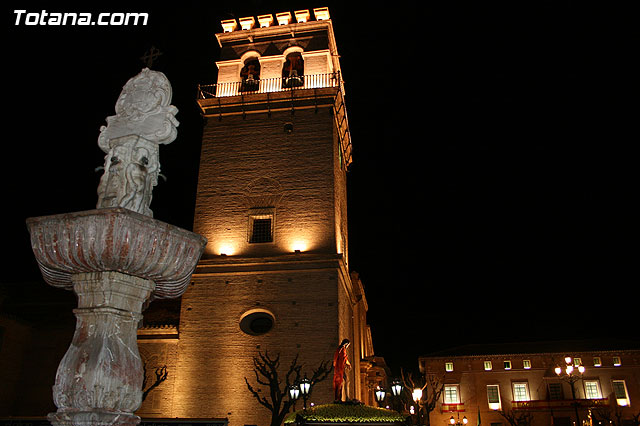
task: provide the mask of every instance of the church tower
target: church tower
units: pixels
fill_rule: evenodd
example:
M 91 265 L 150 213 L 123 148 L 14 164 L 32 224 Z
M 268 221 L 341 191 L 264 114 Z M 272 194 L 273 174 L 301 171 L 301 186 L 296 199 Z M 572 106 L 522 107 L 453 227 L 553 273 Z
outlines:
M 268 399 L 269 389 L 257 383 L 252 359 L 260 353 L 280 354 L 280 374 L 285 374 L 295 355 L 303 366 L 301 375 L 310 377 L 323 360 L 332 363 L 334 352 L 342 339 L 350 339 L 349 356 L 351 364 L 346 396 L 366 402 L 371 394 L 366 378 L 373 354 L 370 332 L 366 322 L 366 301 L 361 281 L 349 271 L 348 250 L 346 173 L 351 160 L 351 145 L 338 52 L 328 8 L 322 8 L 222 21 L 223 32 L 215 35 L 221 47 L 217 83 L 199 86 L 198 103 L 205 120 L 193 230 L 209 240 L 189 289 L 182 298 L 179 327 L 173 334 L 177 344 L 164 349 L 171 376 L 144 405 L 140 415 L 187 418 L 227 418 L 231 426 L 269 424 L 270 414 L 248 390 L 245 378 Z M 313 388 L 310 403 L 328 403 L 333 401 L 332 375 Z M 159 340 L 149 339 L 146 353 L 153 353 Z M 141 351 L 144 355 L 145 341 L 141 340 Z

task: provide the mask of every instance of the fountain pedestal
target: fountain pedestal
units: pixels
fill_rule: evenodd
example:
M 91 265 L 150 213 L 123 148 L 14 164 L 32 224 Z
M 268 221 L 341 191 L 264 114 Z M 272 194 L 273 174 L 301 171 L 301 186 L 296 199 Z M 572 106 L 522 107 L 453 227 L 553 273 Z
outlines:
M 206 243 L 204 237 L 126 209 L 117 207 L 27 219 L 33 251 L 45 281 L 50 285 L 74 291 L 78 298 L 78 307 L 74 310 L 77 320 L 73 340 L 58 368 L 52 394 L 58 410 L 47 417 L 56 426 L 78 426 L 137 425 L 141 419 L 133 413 L 141 406 L 143 370 L 137 344 L 137 329 L 142 317 L 142 309 L 154 298 L 175 298 L 184 293 Z

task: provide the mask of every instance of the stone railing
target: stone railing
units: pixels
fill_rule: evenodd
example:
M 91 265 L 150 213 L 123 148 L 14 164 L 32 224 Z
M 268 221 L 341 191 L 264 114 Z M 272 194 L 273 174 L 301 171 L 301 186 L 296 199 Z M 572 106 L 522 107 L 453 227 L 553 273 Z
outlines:
M 248 78 L 242 81 L 202 85 L 198 85 L 198 99 L 206 99 L 231 96 L 254 93 L 260 93 L 279 92 L 300 89 L 306 89 L 332 87 L 339 87 L 341 84 L 340 73 L 336 73 L 316 74 L 278 78 L 258 79 Z

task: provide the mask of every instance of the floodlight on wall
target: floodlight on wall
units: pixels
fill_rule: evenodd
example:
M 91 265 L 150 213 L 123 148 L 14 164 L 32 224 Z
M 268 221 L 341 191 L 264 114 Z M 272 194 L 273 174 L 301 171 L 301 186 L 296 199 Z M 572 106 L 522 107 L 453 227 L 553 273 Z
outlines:
M 230 19 L 228 20 L 223 20 L 222 19 L 221 24 L 223 28 L 223 32 L 233 32 L 237 27 L 237 23 L 235 19 Z

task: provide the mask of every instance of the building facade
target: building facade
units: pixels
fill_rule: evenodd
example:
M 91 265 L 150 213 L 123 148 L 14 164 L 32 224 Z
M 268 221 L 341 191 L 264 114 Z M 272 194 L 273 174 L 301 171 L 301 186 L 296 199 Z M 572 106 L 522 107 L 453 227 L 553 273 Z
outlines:
M 623 349 L 630 346 L 621 345 L 619 349 L 600 349 L 603 345 L 570 344 L 559 351 L 557 343 L 548 345 L 540 343 L 529 347 L 525 345 L 511 346 L 497 345 L 492 348 L 477 346 L 467 346 L 419 358 L 421 372 L 439 377 L 443 385 L 441 397 L 430 416 L 431 426 L 461 423 L 490 425 L 494 426 L 510 424 L 509 420 L 536 426 L 551 425 L 614 424 L 618 426 L 636 424 L 640 413 L 640 349 Z
M 221 21 L 224 31 L 216 36 L 221 48 L 217 83 L 200 86 L 198 102 L 205 120 L 193 230 L 209 239 L 188 291 L 182 297 L 177 325 L 157 323 L 139 330 L 139 347 L 150 376 L 158 366 L 167 366 L 168 378 L 150 393 L 137 414 L 143 417 L 227 419 L 231 426 L 270 424 L 270 412 L 259 404 L 248 389 L 247 382 L 268 398 L 269 389 L 257 382 L 254 359 L 259 353 L 279 354 L 282 375 L 296 356 L 303 367 L 301 372 L 309 377 L 324 360 L 330 363 L 341 340 L 350 339 L 349 356 L 351 364 L 344 397 L 367 402 L 380 372 L 370 373 L 382 363 L 372 362 L 374 353 L 366 317 L 367 306 L 362 281 L 349 269 L 346 178 L 351 158 L 351 146 L 337 48 L 327 8 Z M 310 403 L 328 403 L 334 400 L 331 376 L 313 388 Z

